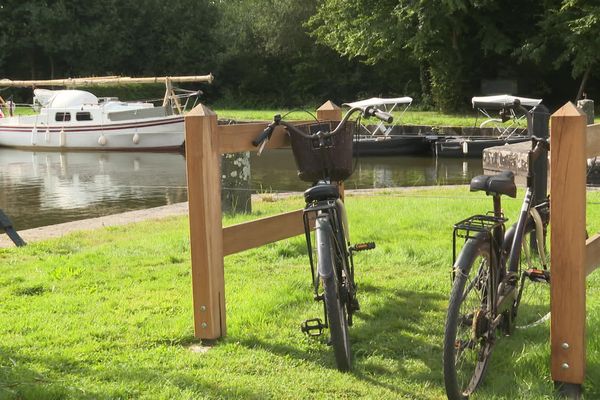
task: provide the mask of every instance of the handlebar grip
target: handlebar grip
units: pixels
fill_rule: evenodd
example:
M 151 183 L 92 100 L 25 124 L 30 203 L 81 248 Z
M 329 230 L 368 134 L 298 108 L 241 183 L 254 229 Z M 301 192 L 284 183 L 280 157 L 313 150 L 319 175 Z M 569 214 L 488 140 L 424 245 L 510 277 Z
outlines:
M 259 136 L 252 141 L 252 144 L 256 147 L 260 146 L 261 143 L 271 137 L 274 128 L 273 124 L 268 125 Z
M 382 121 L 388 123 L 392 123 L 393 121 L 393 116 L 389 113 L 376 109 L 375 108 L 373 115 Z

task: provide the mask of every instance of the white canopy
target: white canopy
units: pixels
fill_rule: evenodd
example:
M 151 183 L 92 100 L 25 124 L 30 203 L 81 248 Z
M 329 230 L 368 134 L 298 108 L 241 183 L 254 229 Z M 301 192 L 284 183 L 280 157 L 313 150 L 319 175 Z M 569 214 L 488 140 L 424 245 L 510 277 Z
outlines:
M 53 108 L 59 108 L 78 107 L 84 104 L 98 104 L 98 98 L 94 95 L 86 91 L 76 90 L 60 90 L 34 89 L 35 100 L 44 107 Z
M 513 105 L 514 101 L 518 99 L 523 106 L 531 107 L 535 107 L 539 105 L 542 101 L 542 99 L 535 99 L 522 97 L 518 97 L 506 94 L 502 95 L 472 97 L 472 104 L 474 108 L 477 107 L 501 108 L 507 106 Z
M 414 100 L 410 97 L 388 98 L 378 98 L 374 97 L 369 99 L 348 103 L 343 104 L 350 107 L 363 107 L 381 105 L 389 105 L 406 104 L 410 104 Z

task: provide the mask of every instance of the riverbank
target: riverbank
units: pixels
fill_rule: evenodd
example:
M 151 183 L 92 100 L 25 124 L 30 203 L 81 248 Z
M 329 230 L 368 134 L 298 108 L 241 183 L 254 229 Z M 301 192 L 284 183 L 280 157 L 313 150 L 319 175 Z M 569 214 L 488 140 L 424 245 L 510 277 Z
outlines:
M 99 217 L 80 220 L 23 230 L 18 232 L 26 243 L 31 243 L 61 237 L 67 234 L 80 231 L 85 231 L 108 227 L 112 227 L 149 220 L 157 220 L 169 217 L 188 214 L 188 202 L 174 204 L 120 213 Z M 347 195 L 351 196 L 362 195 L 389 194 L 397 194 L 426 189 L 429 187 L 405 187 L 403 188 L 369 189 L 356 189 L 347 191 Z M 287 192 L 283 193 L 268 193 L 252 195 L 252 201 L 266 201 L 271 202 L 285 199 L 296 196 L 300 196 L 302 192 Z M 0 234 L 0 248 L 14 247 L 13 242 L 4 234 Z M 447 185 L 445 186 L 436 186 L 436 188 L 449 188 L 457 186 Z
M 441 365 L 443 327 L 450 284 L 452 224 L 465 216 L 489 209 L 489 197 L 460 188 L 423 189 L 365 196 L 351 194 L 347 199 L 352 239 L 356 242 L 375 240 L 378 248 L 355 256 L 361 309 L 350 332 L 356 370 L 348 374 L 338 373 L 325 339 L 306 339 L 298 325 L 305 319 L 319 316 L 321 309 L 312 299 L 304 240 L 301 236 L 226 257 L 225 266 L 228 336 L 203 353 L 195 352 L 198 342 L 193 336 L 188 220 L 182 215 L 71 234 L 25 247 L 0 250 L 0 300 L 0 397 L 9 399 L 80 398 L 258 399 L 369 398 L 444 399 Z M 550 398 L 554 387 L 549 377 L 549 323 L 517 331 L 514 336 L 500 340 L 477 399 Z M 600 276 L 597 272 L 588 278 L 588 365 L 585 389 L 589 398 L 600 397 L 600 335 L 592 334 L 600 328 Z M 223 218 L 226 225 L 301 207 L 302 197 L 257 201 L 252 215 Z M 600 193 L 588 193 L 589 232 L 600 229 Z M 504 210 L 513 221 L 519 209 L 519 200 L 506 199 Z

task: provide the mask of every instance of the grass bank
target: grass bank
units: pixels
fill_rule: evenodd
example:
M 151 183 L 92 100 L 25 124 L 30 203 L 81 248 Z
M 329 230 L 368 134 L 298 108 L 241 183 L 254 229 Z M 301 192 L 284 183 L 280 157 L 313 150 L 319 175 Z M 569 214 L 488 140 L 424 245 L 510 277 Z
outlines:
M 16 399 L 111 398 L 174 399 L 223 398 L 276 399 L 369 398 L 444 399 L 441 365 L 442 337 L 450 280 L 452 222 L 489 208 L 489 200 L 479 193 L 470 193 L 464 188 L 419 190 L 404 193 L 347 197 L 353 241 L 376 240 L 378 248 L 356 256 L 361 308 L 351 332 L 356 369 L 351 373 L 338 373 L 330 350 L 323 340 L 306 338 L 299 330 L 301 320 L 320 315 L 320 309 L 312 299 L 303 237 L 297 237 L 225 258 L 228 336 L 204 353 L 189 350 L 197 341 L 193 338 L 188 230 L 186 218 L 176 218 L 74 234 L 59 240 L 37 243 L 21 249 L 0 250 L 0 398 Z M 551 399 L 553 387 L 549 377 L 549 324 L 523 330 L 499 342 L 478 399 Z M 588 375 L 585 389 L 589 398 L 600 398 L 600 338 L 595 334 L 600 328 L 600 271 L 588 278 Z M 281 201 L 256 203 L 253 216 L 224 217 L 227 224 L 301 207 L 300 197 Z M 588 217 L 591 232 L 600 229 L 600 194 L 589 194 Z M 504 209 L 513 220 L 519 206 L 518 200 L 510 200 Z
M 409 111 L 403 114 L 396 112 L 394 113 L 395 121 L 399 120 L 402 124 L 435 126 L 477 126 L 484 120 L 477 116 L 476 112 L 461 114 L 445 114 L 437 112 L 427 111 Z M 291 110 L 277 110 L 275 109 L 263 110 L 225 109 L 217 109 L 216 112 L 220 118 L 230 118 L 236 120 L 259 120 L 263 121 L 272 120 L 274 114 L 285 114 Z M 310 115 L 304 112 L 298 111 L 290 114 L 287 118 L 291 120 L 305 120 L 310 119 Z M 315 113 L 315 108 L 307 108 L 311 113 Z
M 410 109 L 403 114 L 394 111 L 395 122 L 408 125 L 440 126 L 461 127 L 477 127 L 486 120 L 475 110 L 459 114 L 448 114 L 432 111 L 414 111 Z M 291 110 L 284 109 L 259 109 L 249 110 L 245 109 L 217 108 L 216 111 L 220 118 L 228 118 L 236 120 L 247 120 L 270 121 L 275 114 L 285 114 Z M 290 120 L 305 120 L 310 119 L 309 113 L 301 112 L 293 112 L 286 118 Z M 307 108 L 306 110 L 314 113 L 316 108 Z M 519 126 L 526 127 L 526 122 L 522 121 Z M 600 124 L 600 118 L 596 118 L 595 122 Z M 508 126 L 509 122 L 503 125 Z

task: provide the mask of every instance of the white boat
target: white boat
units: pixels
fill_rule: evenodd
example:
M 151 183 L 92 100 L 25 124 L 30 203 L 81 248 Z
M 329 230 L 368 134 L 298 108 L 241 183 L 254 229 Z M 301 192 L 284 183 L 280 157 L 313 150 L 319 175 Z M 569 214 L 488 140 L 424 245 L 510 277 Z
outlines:
M 33 149 L 84 150 L 167 150 L 180 148 L 184 143 L 184 118 L 182 113 L 185 108 L 180 103 L 181 95 L 176 94 L 171 82 L 212 81 L 212 75 L 207 76 L 155 78 L 124 78 L 120 77 L 100 78 L 88 78 L 46 81 L 16 81 L 0 80 L 0 86 L 25 86 L 62 85 L 73 87 L 80 85 L 121 84 L 126 83 L 165 82 L 167 89 L 162 105 L 157 106 L 149 102 L 128 102 L 120 101 L 116 98 L 99 98 L 87 91 L 74 89 L 56 90 L 34 89 L 34 104 L 39 112 L 33 115 L 12 115 L 11 108 L 4 114 L 12 116 L 0 118 L 0 146 L 7 147 Z M 199 94 L 199 91 L 184 94 L 188 99 Z

